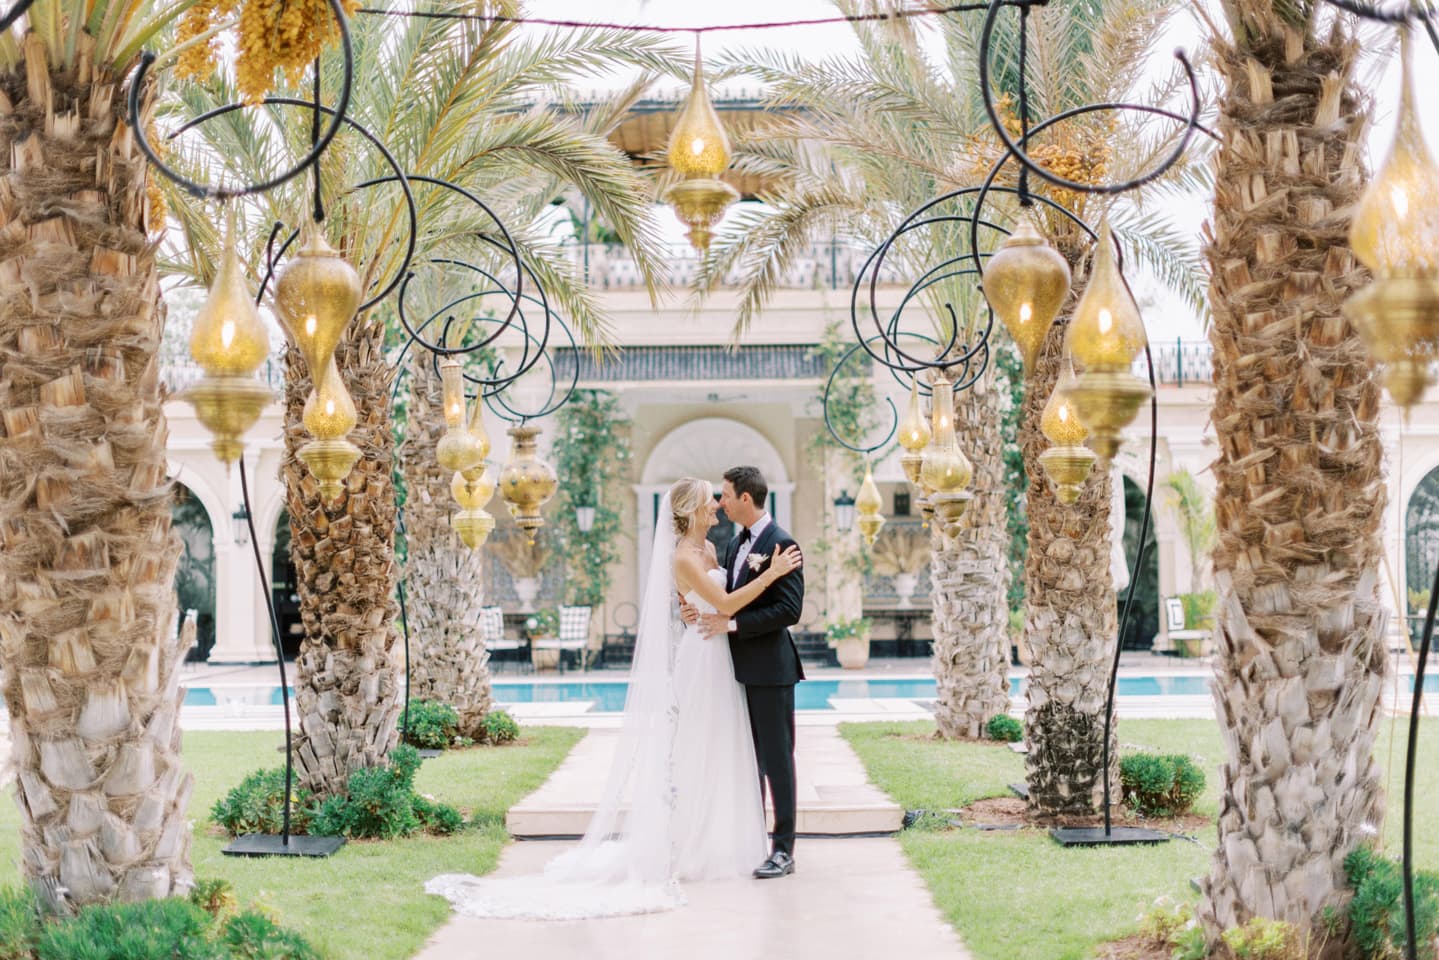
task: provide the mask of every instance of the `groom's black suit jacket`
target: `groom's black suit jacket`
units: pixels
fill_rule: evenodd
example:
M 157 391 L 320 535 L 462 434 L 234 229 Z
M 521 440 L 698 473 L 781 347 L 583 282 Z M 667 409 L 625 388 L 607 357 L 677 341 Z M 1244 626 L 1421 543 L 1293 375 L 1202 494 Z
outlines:
M 790 685 L 805 678 L 801 662 L 789 630 L 800 619 L 804 595 L 803 569 L 800 568 L 778 579 L 734 617 L 737 629 L 728 635 L 736 679 L 741 684 L 760 686 Z M 786 548 L 797 543 L 772 520 L 760 533 L 734 584 L 735 588 L 745 585 L 759 573 L 749 561 L 761 556 L 767 566 L 776 545 Z M 725 553 L 725 571 L 728 579 L 740 541 L 737 535 L 729 544 Z

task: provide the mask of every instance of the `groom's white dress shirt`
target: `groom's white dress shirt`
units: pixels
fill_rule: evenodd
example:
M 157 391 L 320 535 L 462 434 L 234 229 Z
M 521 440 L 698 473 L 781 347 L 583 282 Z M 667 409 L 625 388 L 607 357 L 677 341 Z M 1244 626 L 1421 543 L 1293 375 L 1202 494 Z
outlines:
M 740 572 L 758 538 L 773 520 L 768 513 L 764 513 L 749 526 L 749 539 L 739 545 L 730 573 L 730 582 L 737 585 Z M 732 617 L 728 623 L 728 628 L 732 633 L 736 628 L 736 621 Z

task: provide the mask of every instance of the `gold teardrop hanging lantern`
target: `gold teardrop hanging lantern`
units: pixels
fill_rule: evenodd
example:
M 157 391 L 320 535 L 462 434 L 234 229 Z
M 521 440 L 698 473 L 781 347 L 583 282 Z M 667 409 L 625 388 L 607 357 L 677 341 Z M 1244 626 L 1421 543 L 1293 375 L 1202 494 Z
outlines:
M 361 282 L 353 267 L 328 244 L 318 224 L 308 219 L 301 229 L 300 250 L 282 267 L 276 280 L 275 307 L 283 329 L 305 358 L 312 379 L 318 379 L 318 372 L 324 370 L 361 301 Z
M 985 297 L 1020 349 L 1026 374 L 1032 372 L 1044 340 L 1070 289 L 1071 276 L 1067 262 L 1044 238 L 1029 212 L 1023 212 L 1014 230 L 984 266 L 981 285 Z
M 920 474 L 921 483 L 929 492 L 926 498 L 943 524 L 943 533 L 952 540 L 960 533 L 960 522 L 973 496 L 967 489 L 973 475 L 972 465 L 958 446 L 954 424 L 954 406 L 952 382 L 942 377 L 932 383 L 932 443 L 924 451 Z
M 1147 341 L 1142 319 L 1117 264 L 1112 236 L 1107 220 L 1102 222 L 1091 274 L 1066 332 L 1065 351 L 1080 372 L 1066 393 L 1081 423 L 1089 432 L 1088 445 L 1104 462 L 1110 461 L 1122 443 L 1120 431 L 1135 419 L 1141 404 L 1152 395 L 1150 386 L 1131 372 L 1134 361 Z
M 1056 497 L 1061 503 L 1070 504 L 1076 502 L 1096 460 L 1096 454 L 1083 444 L 1088 432 L 1078 416 L 1068 395 L 1076 379 L 1070 361 L 1066 357 L 1065 366 L 1041 416 L 1041 431 L 1051 444 L 1039 457 L 1040 463 L 1055 490 Z
M 304 406 L 302 420 L 306 429 L 314 439 L 299 448 L 295 454 L 308 468 L 319 484 L 320 498 L 327 503 L 334 503 L 344 490 L 344 481 L 361 455 L 360 449 L 346 438 L 357 422 L 357 413 L 353 400 L 344 384 L 332 353 Z
M 1385 366 L 1383 380 L 1392 400 L 1407 412 L 1434 380 L 1429 367 L 1439 353 L 1439 168 L 1429 151 L 1418 118 L 1412 78 L 1410 28 L 1401 27 L 1401 100 L 1395 137 L 1387 158 L 1361 197 L 1351 224 L 1350 245 L 1356 257 L 1374 273 L 1374 281 L 1345 301 L 1344 312 L 1355 325 L 1372 357 Z
M 196 316 L 189 345 L 191 355 L 206 374 L 202 379 L 179 394 L 178 398 L 193 405 L 199 422 L 213 435 L 212 448 L 219 459 L 228 465 L 238 459 L 243 450 L 242 437 L 257 422 L 264 407 L 275 398 L 272 392 L 252 376 L 269 354 L 269 337 L 245 282 L 243 267 L 236 251 L 234 209 L 226 211 L 224 247 L 206 300 Z
M 708 249 L 713 230 L 731 204 L 739 199 L 738 191 L 718 178 L 730 164 L 730 145 L 722 123 L 705 89 L 699 43 L 697 36 L 694 74 L 690 93 L 678 114 L 669 142 L 667 154 L 669 165 L 682 179 L 666 191 L 663 199 L 674 208 L 678 217 L 689 229 L 687 235 L 693 248 L 702 253 Z
M 447 429 L 436 445 L 436 459 L 441 468 L 452 473 L 468 470 L 482 463 L 488 452 L 488 446 L 468 428 L 461 362 L 457 357 L 450 356 L 440 363 L 443 415 Z
M 886 522 L 882 512 L 883 499 L 873 478 L 871 466 L 866 462 L 866 474 L 858 495 L 855 500 L 856 523 L 867 545 L 872 545 Z
M 540 510 L 553 496 L 557 489 L 558 481 L 554 469 L 537 457 L 537 439 L 541 429 L 522 423 L 510 428 L 507 433 L 512 439 L 511 456 L 499 474 L 499 493 L 511 515 L 533 545 L 536 531 L 545 524 Z
M 901 465 L 907 480 L 913 486 L 918 488 L 920 484 L 920 473 L 923 461 L 923 452 L 931 439 L 931 431 L 921 405 L 918 388 L 918 375 L 912 382 L 909 400 L 906 412 L 898 427 L 898 442 L 905 452 L 901 457 Z
M 484 508 L 494 494 L 496 483 L 482 462 L 477 469 L 479 475 L 468 479 L 465 473 L 456 472 L 451 479 L 451 493 L 461 508 L 451 520 L 451 524 L 463 543 L 470 549 L 476 549 L 484 544 L 495 525 L 495 519 Z

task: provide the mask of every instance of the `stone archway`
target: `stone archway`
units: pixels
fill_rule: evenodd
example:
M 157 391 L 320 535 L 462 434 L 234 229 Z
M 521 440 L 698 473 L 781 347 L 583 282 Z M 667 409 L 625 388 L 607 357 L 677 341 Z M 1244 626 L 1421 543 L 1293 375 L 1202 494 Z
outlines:
M 1439 561 L 1439 465 L 1430 469 L 1412 488 L 1404 505 L 1404 571 L 1405 605 L 1412 633 L 1413 624 L 1425 611 L 1436 565 Z
M 659 502 L 665 491 L 677 480 L 685 476 L 697 476 L 711 481 L 718 488 L 725 470 L 737 465 L 753 465 L 761 470 L 770 487 L 770 512 L 781 527 L 791 522 L 794 484 L 779 452 L 771 441 L 755 428 L 736 420 L 720 417 L 705 417 L 689 421 L 673 429 L 656 443 L 646 460 L 639 483 L 635 484 L 639 583 L 643 584 L 648 569 Z

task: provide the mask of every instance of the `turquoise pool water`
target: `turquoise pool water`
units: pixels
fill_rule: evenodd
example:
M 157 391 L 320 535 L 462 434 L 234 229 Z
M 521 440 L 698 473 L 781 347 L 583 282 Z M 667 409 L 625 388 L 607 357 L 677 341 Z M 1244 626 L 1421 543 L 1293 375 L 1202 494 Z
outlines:
M 611 680 L 544 682 L 500 680 L 493 683 L 494 700 L 500 704 L 552 703 L 593 701 L 593 713 L 622 713 L 627 690 L 627 680 Z M 796 708 L 802 710 L 833 710 L 831 699 L 932 699 L 937 695 L 934 679 L 919 678 L 905 679 L 856 678 L 807 680 L 796 686 Z M 1205 676 L 1129 676 L 1118 679 L 1118 696 L 1205 696 L 1209 689 L 1209 678 Z M 281 704 L 280 689 L 276 686 L 265 688 L 223 689 L 200 687 L 187 687 L 184 702 L 186 706 L 216 706 L 223 702 L 237 701 L 242 703 L 277 706 Z M 1430 674 L 1425 677 L 1425 691 L 1439 692 L 1439 675 Z M 1010 678 L 1010 694 L 1017 697 L 1023 690 L 1024 678 Z M 1412 677 L 1405 677 L 1404 690 L 1413 691 Z

